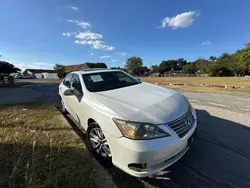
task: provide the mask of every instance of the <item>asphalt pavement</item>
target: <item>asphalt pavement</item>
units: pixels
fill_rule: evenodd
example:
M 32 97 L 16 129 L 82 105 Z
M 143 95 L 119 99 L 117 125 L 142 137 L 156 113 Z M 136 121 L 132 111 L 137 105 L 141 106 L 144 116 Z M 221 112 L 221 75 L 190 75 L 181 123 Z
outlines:
M 197 187 L 202 188 L 219 188 L 223 187 L 228 188 L 250 188 L 250 96 L 211 93 L 193 92 L 182 92 L 190 101 L 195 108 L 198 116 L 199 124 L 197 136 L 190 149 L 184 157 L 172 166 L 151 177 L 142 179 L 134 178 L 124 173 L 115 167 L 101 162 L 113 177 L 114 182 L 118 184 L 125 181 L 129 187 L 156 187 L 193 188 Z M 58 103 L 58 83 L 31 82 L 24 80 L 16 84 L 22 87 L 32 89 L 43 94 L 36 101 L 44 101 Z

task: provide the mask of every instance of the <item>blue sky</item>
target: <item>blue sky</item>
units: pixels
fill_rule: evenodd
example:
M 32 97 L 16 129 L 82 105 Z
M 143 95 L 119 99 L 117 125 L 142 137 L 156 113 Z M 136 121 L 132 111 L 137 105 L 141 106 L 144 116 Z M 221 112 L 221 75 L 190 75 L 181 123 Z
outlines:
M 212 55 L 217 56 L 224 52 L 232 52 L 243 47 L 245 43 L 250 42 L 250 26 L 249 22 L 250 14 L 250 0 L 151 0 L 38 0 L 0 0 L 0 48 L 1 60 L 6 60 L 21 68 L 52 68 L 55 63 L 64 64 L 77 64 L 85 62 L 104 62 L 109 66 L 123 66 L 127 58 L 131 56 L 139 56 L 144 60 L 144 64 L 148 66 L 159 64 L 162 60 L 173 59 L 182 57 L 190 61 L 200 57 L 207 58 Z

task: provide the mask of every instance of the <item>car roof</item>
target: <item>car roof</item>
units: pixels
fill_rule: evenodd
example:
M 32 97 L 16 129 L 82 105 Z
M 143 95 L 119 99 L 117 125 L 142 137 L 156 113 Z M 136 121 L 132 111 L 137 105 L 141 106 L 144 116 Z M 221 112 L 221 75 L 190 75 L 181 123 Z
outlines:
M 71 73 L 89 74 L 95 73 L 108 72 L 112 72 L 121 71 L 117 69 L 118 70 L 114 69 L 106 69 L 95 68 L 91 69 L 85 69 L 81 71 L 75 71 Z

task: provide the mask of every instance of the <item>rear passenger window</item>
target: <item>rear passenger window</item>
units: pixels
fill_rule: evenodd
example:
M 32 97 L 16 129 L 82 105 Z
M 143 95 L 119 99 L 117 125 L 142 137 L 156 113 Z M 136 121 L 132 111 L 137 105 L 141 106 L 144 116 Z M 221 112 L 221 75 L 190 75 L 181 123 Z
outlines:
M 73 75 L 72 74 L 68 74 L 70 75 L 67 75 L 63 82 L 63 83 L 66 87 L 70 88 L 71 79 Z

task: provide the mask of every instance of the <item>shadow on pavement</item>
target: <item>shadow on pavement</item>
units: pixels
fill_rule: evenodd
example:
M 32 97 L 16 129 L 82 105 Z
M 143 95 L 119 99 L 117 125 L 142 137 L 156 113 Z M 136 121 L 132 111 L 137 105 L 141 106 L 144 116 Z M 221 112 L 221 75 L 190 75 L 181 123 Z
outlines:
M 120 187 L 148 187 L 148 185 L 155 187 L 180 187 L 187 188 L 202 187 L 206 188 L 221 187 L 233 188 L 235 187 L 250 188 L 250 145 L 250 128 L 234 122 L 212 116 L 207 111 L 201 110 L 196 110 L 199 120 L 199 124 L 196 138 L 192 146 L 185 156 L 175 164 L 168 168 L 151 177 L 141 179 L 130 176 L 113 166 L 111 162 L 103 161 L 95 156 L 98 161 L 104 166 L 111 175 L 115 183 Z M 85 134 L 68 115 L 64 115 L 65 118 L 69 123 L 77 134 L 83 141 L 87 145 Z

